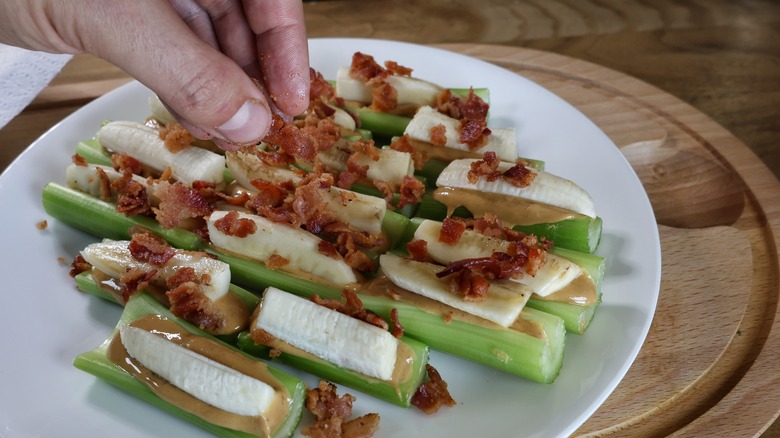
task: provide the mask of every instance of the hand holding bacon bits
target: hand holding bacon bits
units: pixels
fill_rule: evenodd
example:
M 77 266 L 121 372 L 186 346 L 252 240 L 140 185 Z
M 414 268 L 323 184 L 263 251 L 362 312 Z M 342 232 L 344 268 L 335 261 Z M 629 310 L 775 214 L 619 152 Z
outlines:
M 356 398 L 349 394 L 339 397 L 336 390 L 336 386 L 321 379 L 318 388 L 307 390 L 305 406 L 315 417 L 315 423 L 302 429 L 301 434 L 314 438 L 370 438 L 379 428 L 380 415 L 374 413 L 370 413 L 348 421 L 346 420 L 352 413 L 352 404 Z

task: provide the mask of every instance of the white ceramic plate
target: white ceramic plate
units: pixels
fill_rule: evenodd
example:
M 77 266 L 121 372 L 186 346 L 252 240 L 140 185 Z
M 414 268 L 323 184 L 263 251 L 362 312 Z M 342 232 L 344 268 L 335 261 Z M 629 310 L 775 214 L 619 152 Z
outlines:
M 451 87 L 490 87 L 492 127 L 516 126 L 522 155 L 546 160 L 548 170 L 577 182 L 591 193 L 604 224 L 604 235 L 598 254 L 609 258 L 601 306 L 586 336 L 568 335 L 564 364 L 557 382 L 548 385 L 529 382 L 434 351 L 431 361 L 445 378 L 458 405 L 428 417 L 415 410 L 404 410 L 359 394 L 354 413 L 380 412 L 382 437 L 509 436 L 547 437 L 569 435 L 597 409 L 626 373 L 642 345 L 654 313 L 660 283 L 660 245 L 653 213 L 639 180 L 612 142 L 581 113 L 543 88 L 515 74 L 473 58 L 426 47 L 388 41 L 327 39 L 310 41 L 311 64 L 331 78 L 339 65 L 348 64 L 354 51 L 371 54 L 381 61 L 390 59 L 415 69 L 414 75 Z M 32 436 L 205 436 L 205 432 L 166 414 L 71 366 L 74 357 L 99 345 L 112 330 L 120 313 L 119 307 L 78 292 L 68 274 L 68 264 L 81 248 L 96 239 L 49 219 L 40 202 L 41 190 L 48 181 L 64 182 L 64 171 L 78 141 L 92 136 L 104 119 L 143 121 L 148 114 L 146 103 L 150 92 L 137 83 L 130 83 L 88 104 L 43 135 L 0 176 L 0 203 L 3 214 L 0 238 L 2 249 L 0 308 L 0 435 L 9 438 Z M 40 232 L 35 224 L 48 219 L 49 228 Z M 313 385 L 317 379 L 305 377 Z

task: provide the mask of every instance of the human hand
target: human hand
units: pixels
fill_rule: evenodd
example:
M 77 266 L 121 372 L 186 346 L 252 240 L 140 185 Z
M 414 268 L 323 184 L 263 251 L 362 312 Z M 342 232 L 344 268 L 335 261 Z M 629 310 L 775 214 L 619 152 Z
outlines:
M 272 107 L 291 117 L 307 109 L 309 88 L 308 54 L 301 0 L 138 0 L 134 1 L 80 0 L 0 0 L 0 42 L 36 50 L 61 53 L 88 52 L 112 62 L 158 94 L 181 124 L 198 138 L 211 138 L 226 150 L 259 141 L 270 128 Z

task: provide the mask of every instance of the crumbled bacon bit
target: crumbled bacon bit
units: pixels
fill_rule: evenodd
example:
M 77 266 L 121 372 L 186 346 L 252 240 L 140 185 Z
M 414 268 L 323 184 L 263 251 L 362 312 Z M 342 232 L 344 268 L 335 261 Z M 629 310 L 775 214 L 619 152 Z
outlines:
M 321 118 L 315 113 L 308 113 L 304 121 L 304 126 L 299 130 L 314 141 L 315 152 L 330 149 L 341 137 L 341 128 L 335 124 L 333 117 L 329 116 L 325 118 Z M 331 109 L 326 106 L 325 108 Z
M 366 82 L 383 73 L 386 70 L 380 66 L 371 55 L 367 55 L 357 51 L 353 56 L 349 72 L 349 76 L 354 79 Z
M 198 281 L 197 273 L 193 267 L 186 266 L 176 269 L 175 271 L 171 276 L 166 279 L 166 284 L 169 289 L 174 289 L 184 283 L 190 282 L 194 283 Z
M 111 185 L 110 179 L 106 173 L 103 169 L 98 167 L 96 170 L 96 174 L 99 180 L 99 198 L 105 201 L 110 200 L 112 196 Z
M 286 123 L 279 115 L 273 115 L 271 126 L 268 133 L 264 139 L 265 142 L 278 146 L 287 153 L 293 156 L 309 161 L 313 160 L 318 150 L 317 140 L 312 136 L 293 125 Z
M 187 187 L 180 183 L 170 183 L 166 181 L 161 181 L 156 184 L 155 195 L 159 198 L 160 202 L 158 208 L 153 209 L 157 220 L 164 228 L 171 228 L 179 226 L 187 219 L 207 216 L 215 209 L 198 191 Z
M 397 308 L 392 308 L 390 313 L 392 326 L 391 334 L 396 338 L 402 338 L 404 331 L 404 329 L 399 320 Z
M 460 218 L 452 218 L 448 217 L 443 220 L 441 229 L 438 241 L 446 244 L 453 245 L 457 244 L 466 228 L 466 222 Z
M 327 81 L 321 73 L 310 67 L 310 98 L 312 101 L 316 99 L 324 99 L 327 101 L 331 101 L 335 99 L 335 90 L 331 83 Z
M 283 267 L 289 264 L 291 262 L 286 258 L 277 254 L 272 254 L 268 260 L 265 264 L 268 269 L 275 270 Z
M 456 403 L 448 391 L 448 385 L 441 377 L 437 370 L 431 364 L 426 364 L 426 369 L 428 380 L 419 387 L 412 399 L 412 404 L 425 413 L 429 415 L 435 413 L 443 406 L 454 406 Z
M 446 132 L 446 128 L 443 124 L 439 124 L 434 126 L 430 129 L 430 135 L 431 143 L 438 146 L 443 146 L 447 143 Z
M 171 122 L 159 131 L 159 138 L 163 140 L 167 150 L 173 153 L 176 153 L 188 148 L 193 138 L 191 134 L 180 124 L 176 122 Z
M 352 404 L 356 398 L 348 393 L 339 398 L 334 385 L 322 380 L 319 384 L 318 388 L 307 390 L 305 406 L 315 417 L 315 423 L 301 430 L 301 434 L 315 438 L 370 438 L 379 428 L 380 416 L 373 412 L 348 421 L 345 420 L 352 414 Z
M 369 258 L 367 254 L 360 250 L 356 241 L 355 233 L 349 233 L 345 232 L 339 234 L 335 244 L 337 249 L 344 259 L 345 263 L 352 268 L 360 272 L 369 272 L 374 270 L 374 262 Z
M 69 271 L 69 275 L 74 278 L 81 273 L 87 271 L 91 270 L 92 265 L 87 262 L 81 255 L 77 255 L 71 264 L 71 270 Z
M 394 150 L 401 152 L 406 152 L 411 154 L 415 170 L 422 170 L 428 158 L 427 154 L 417 150 L 413 145 L 408 134 L 405 134 L 400 137 L 395 138 L 390 144 L 389 147 Z
M 118 171 L 125 172 L 129 172 L 133 174 L 140 174 L 143 170 L 143 164 L 138 160 L 130 156 L 123 153 L 116 153 L 116 152 L 111 155 L 111 160 L 113 168 Z
M 412 69 L 401 65 L 394 61 L 385 61 L 385 68 L 390 71 L 394 74 L 400 76 L 404 76 L 409 77 L 413 71 Z
M 37 229 L 42 231 L 46 229 L 48 227 L 48 223 L 47 220 L 42 220 L 36 223 L 36 227 Z
M 407 205 L 412 205 L 420 203 L 425 192 L 425 186 L 419 179 L 406 175 L 403 179 L 399 189 L 399 201 L 397 207 L 401 208 Z
M 318 244 L 318 252 L 326 256 L 336 259 L 340 258 L 340 255 L 337 250 L 335 246 L 330 242 L 322 240 Z
M 150 205 L 146 188 L 140 183 L 133 179 L 133 175 L 129 170 L 125 170 L 120 178 L 114 181 L 111 186 L 117 193 L 116 211 L 129 216 L 147 214 L 151 213 L 152 209 Z
M 336 183 L 337 187 L 345 189 L 349 189 L 356 182 L 361 179 L 361 175 L 358 172 L 344 171 L 339 173 L 337 182 Z
M 448 314 L 444 315 L 443 319 L 446 324 L 450 323 L 452 321 L 453 317 L 452 313 L 446 313 Z
M 270 346 L 275 339 L 275 337 L 267 331 L 263 329 L 253 326 L 249 334 L 250 339 L 257 345 L 263 345 Z
M 347 168 L 349 172 L 352 172 L 360 176 L 366 176 L 368 171 L 369 167 L 368 165 L 363 165 L 360 163 L 360 159 L 363 155 L 359 151 L 355 151 L 348 157 L 347 162 Z
M 459 138 L 461 142 L 467 144 L 471 150 L 476 150 L 483 146 L 486 142 L 490 131 L 487 127 L 487 121 L 486 121 L 489 105 L 486 103 L 470 89 L 469 93 L 465 101 L 448 90 L 444 91 L 437 96 L 436 103 L 436 107 L 439 112 L 448 116 L 459 120 Z
M 450 292 L 454 295 L 461 295 L 466 302 L 483 302 L 487 297 L 490 284 L 481 273 L 475 273 L 468 269 L 464 269 L 457 272 L 450 280 Z
M 225 318 L 220 311 L 208 297 L 203 292 L 201 288 L 197 283 L 191 282 L 185 282 L 166 292 L 171 305 L 170 309 L 173 314 L 199 326 L 202 330 L 217 330 L 225 327 L 226 323 Z
M 71 159 L 74 165 L 85 167 L 89 164 L 85 158 L 80 155 L 76 154 L 74 154 Z
M 175 256 L 175 250 L 166 243 L 161 243 L 160 241 L 148 234 L 139 233 L 133 235 L 128 247 L 131 254 L 136 260 L 143 262 L 147 262 L 156 266 L 162 266 Z
M 137 269 L 131 269 L 126 272 L 120 277 L 122 301 L 127 302 L 132 295 L 136 292 L 145 289 L 157 274 L 158 270 L 152 270 L 147 272 Z
M 253 220 L 246 218 L 240 218 L 238 211 L 230 211 L 224 216 L 214 222 L 214 227 L 229 236 L 244 238 L 256 232 L 257 226 Z
M 431 258 L 427 250 L 427 241 L 423 240 L 413 240 L 408 242 L 406 246 L 412 260 L 420 262 L 430 262 Z
M 495 152 L 484 152 L 482 160 L 478 160 L 471 163 L 469 172 L 467 174 L 468 181 L 472 184 L 475 184 L 479 178 L 484 177 L 490 182 L 497 180 L 502 175 L 498 168 L 500 161 L 495 153 Z
M 283 151 L 274 151 L 258 151 L 254 154 L 264 163 L 272 167 L 285 168 L 291 164 L 295 162 L 295 158 L 289 154 Z
M 372 102 L 370 106 L 371 109 L 377 111 L 387 112 L 392 110 L 398 106 L 398 100 L 397 91 L 394 86 L 387 82 L 382 82 L 372 88 Z
M 356 152 L 367 157 L 373 161 L 378 161 L 380 157 L 380 149 L 375 146 L 373 140 L 358 140 L 350 144 L 350 147 Z
M 282 353 L 281 351 L 275 348 L 273 348 L 268 352 L 269 358 L 273 359 L 279 357 Z
M 527 187 L 534 179 L 536 175 L 523 165 L 518 163 L 504 172 L 501 177 L 512 185 L 519 188 Z

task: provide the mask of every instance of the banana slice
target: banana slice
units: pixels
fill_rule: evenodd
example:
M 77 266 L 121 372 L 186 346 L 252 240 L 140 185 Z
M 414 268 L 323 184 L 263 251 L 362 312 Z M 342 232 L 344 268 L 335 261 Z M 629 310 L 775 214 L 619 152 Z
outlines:
M 473 184 L 469 181 L 467 176 L 472 164 L 477 159 L 459 159 L 451 162 L 441 173 L 436 182 L 438 187 L 448 187 L 469 189 L 499 194 L 507 196 L 507 203 L 514 197 L 551 205 L 579 213 L 592 218 L 596 217 L 595 205 L 589 194 L 583 189 L 571 181 L 544 171 L 528 167 L 528 170 L 536 175 L 528 187 L 516 187 L 500 178 L 491 182 L 484 178 L 480 178 Z M 512 163 L 501 162 L 498 169 L 502 173 L 515 165 Z
M 395 365 L 398 346 L 398 340 L 387 331 L 365 322 L 330 309 L 276 288 L 270 287 L 264 293 L 260 309 L 253 326 L 265 330 L 274 337 L 338 366 L 386 381 L 391 379 Z
M 477 232 L 469 230 L 464 231 L 458 242 L 454 245 L 439 242 L 439 237 L 443 223 L 425 219 L 415 231 L 415 239 L 426 241 L 428 254 L 437 262 L 445 265 L 455 261 L 470 258 L 490 257 L 495 252 L 505 252 L 511 242 L 502 239 L 486 236 Z M 538 295 L 546 296 L 560 290 L 569 284 L 581 274 L 582 270 L 578 265 L 562 257 L 548 253 L 545 261 L 533 276 L 527 273 L 519 278 L 510 280 L 525 285 Z

